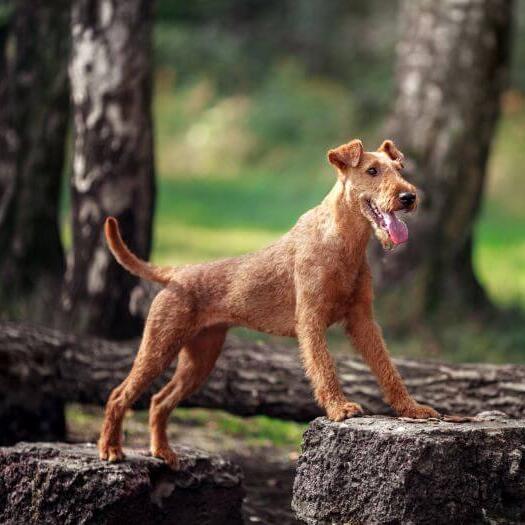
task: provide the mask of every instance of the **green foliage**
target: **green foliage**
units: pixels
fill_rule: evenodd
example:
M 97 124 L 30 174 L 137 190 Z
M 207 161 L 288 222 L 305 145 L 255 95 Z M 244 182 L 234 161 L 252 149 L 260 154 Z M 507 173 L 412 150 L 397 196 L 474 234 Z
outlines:
M 252 108 L 248 116 L 248 127 L 258 138 L 258 146 L 253 153 L 254 161 L 261 155 L 274 155 L 276 148 L 281 151 L 288 149 L 286 161 L 286 165 L 291 172 L 290 163 L 293 149 L 301 167 L 306 167 L 312 162 L 313 152 L 320 149 L 326 150 L 331 144 L 343 141 L 352 133 L 352 125 L 355 121 L 352 96 L 338 83 L 317 77 L 308 76 L 296 62 L 289 61 L 276 67 L 254 94 Z M 319 159 L 313 166 L 319 169 Z
M 165 24 L 157 24 L 155 30 L 156 61 L 163 67 L 176 67 L 178 78 L 182 84 L 186 84 L 205 75 L 212 78 L 225 92 L 230 92 L 236 87 L 245 83 L 248 78 L 251 64 L 243 50 L 243 42 L 234 34 L 215 26 L 203 28 L 197 34 L 192 26 L 181 25 L 173 26 Z
M 157 3 L 157 19 L 163 23 L 177 24 L 178 23 L 202 23 L 246 18 L 247 15 L 253 18 L 260 16 L 266 11 L 275 9 L 279 6 L 280 0 L 197 0 L 178 2 L 174 2 L 171 0 L 159 0 Z
M 0 2 L 0 29 L 4 28 L 8 23 L 13 13 L 15 8 L 14 3 L 4 0 Z
M 310 75 L 296 62 L 291 60 L 274 65 L 270 74 L 257 88 L 246 94 L 223 95 L 211 80 L 201 80 L 174 89 L 174 83 L 169 71 L 163 70 L 159 76 L 160 92 L 156 102 L 157 113 L 163 118 L 156 124 L 161 147 L 171 142 L 173 152 L 182 144 L 181 153 L 173 155 L 173 164 L 164 164 L 169 155 L 161 157 L 161 170 L 170 175 L 186 173 L 202 174 L 211 169 L 215 173 L 225 177 L 232 169 L 271 172 L 285 170 L 294 176 L 299 168 L 317 172 L 325 163 L 324 154 L 327 148 L 344 140 L 357 132 L 355 104 L 352 96 L 340 82 Z M 370 120 L 367 126 L 360 126 L 360 136 L 367 135 L 378 122 Z M 184 162 L 191 157 L 191 165 Z M 202 164 L 210 159 L 210 165 Z M 229 164 L 232 157 L 234 165 Z
M 170 419 L 170 429 L 181 432 L 184 436 L 184 430 L 191 427 L 200 428 L 204 432 L 220 437 L 229 437 L 243 442 L 243 446 L 256 447 L 265 447 L 269 446 L 282 447 L 284 451 L 298 447 L 303 433 L 306 429 L 306 424 L 276 419 L 265 416 L 243 417 L 233 415 L 220 410 L 212 410 L 196 408 L 185 408 L 177 407 Z M 102 422 L 103 412 L 102 407 L 87 406 L 69 403 L 66 407 L 66 417 L 70 430 L 76 435 L 80 435 L 90 440 L 92 435 L 98 434 Z M 127 416 L 125 424 L 126 439 L 133 442 L 147 440 L 149 432 L 148 425 L 148 410 L 130 411 Z
M 349 88 L 358 104 L 356 108 L 362 124 L 366 124 L 387 108 L 391 95 L 393 58 L 396 36 L 393 22 L 397 8 L 397 1 L 385 2 L 378 0 L 329 0 L 308 0 L 304 1 L 290 0 L 198 0 L 194 2 L 174 2 L 163 0 L 159 3 L 155 33 L 155 47 L 157 62 L 161 67 L 176 68 L 179 83 L 183 85 L 205 75 L 218 87 L 221 94 L 236 92 L 248 93 L 258 89 L 273 73 L 276 64 L 292 60 L 304 67 L 307 75 L 319 76 L 344 83 Z
M 256 0 L 196 0 L 188 1 L 158 0 L 156 13 L 157 27 L 156 52 L 160 65 L 175 67 L 182 76 L 194 78 L 204 71 L 229 90 L 256 86 L 266 75 L 274 62 L 293 56 L 307 67 L 309 72 L 343 80 L 351 88 L 363 117 L 382 111 L 388 105 L 392 82 L 392 62 L 396 38 L 398 1 L 370 0 Z M 525 1 L 514 2 L 513 60 L 511 71 L 511 80 L 514 87 L 525 90 Z
M 417 327 L 411 332 L 406 334 L 402 337 L 386 334 L 390 350 L 394 355 L 417 358 L 431 358 L 443 360 L 450 362 L 485 362 L 501 364 L 508 363 L 525 363 L 525 355 L 523 351 L 525 343 L 525 326 L 523 322 L 523 313 L 518 310 L 501 312 L 491 322 L 473 319 L 459 319 L 455 322 L 445 324 L 441 323 L 437 326 L 428 325 L 424 327 Z
M 306 429 L 306 425 L 289 421 L 280 420 L 264 416 L 259 416 L 243 418 L 219 410 L 191 409 L 178 408 L 176 412 L 176 419 L 186 422 L 193 422 L 203 424 L 224 434 L 239 438 L 243 438 L 248 444 L 257 445 L 271 444 L 276 446 L 297 445 L 301 440 L 303 433 Z
M 517 305 L 525 309 L 525 214 L 510 213 L 506 210 L 507 204 L 503 201 L 492 199 L 485 207 L 476 227 L 476 241 L 474 251 L 474 257 L 475 269 L 491 297 L 499 304 L 508 308 Z M 523 195 L 522 188 L 517 192 Z

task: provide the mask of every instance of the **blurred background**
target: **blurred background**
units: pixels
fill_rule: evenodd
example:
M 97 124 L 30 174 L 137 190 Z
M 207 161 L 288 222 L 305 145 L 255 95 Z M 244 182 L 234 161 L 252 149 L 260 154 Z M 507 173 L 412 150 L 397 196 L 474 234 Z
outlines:
M 136 252 L 158 263 L 178 265 L 241 254 L 261 248 L 286 232 L 303 212 L 319 203 L 334 182 L 334 173 L 326 161 L 326 150 L 358 136 L 369 150 L 377 148 L 384 138 L 393 138 L 407 157 L 407 178 L 422 190 L 422 204 L 410 225 L 410 244 L 388 255 L 370 245 L 377 290 L 377 314 L 393 354 L 450 361 L 525 363 L 525 173 L 525 2 L 518 0 L 415 1 L 345 0 L 157 0 L 155 7 L 148 1 L 75 0 L 51 3 L 3 0 L 0 4 L 0 237 L 0 318 L 40 324 L 68 332 L 122 340 L 140 335 L 144 308 L 136 305 L 152 292 L 128 276 L 110 259 L 100 230 L 107 214 L 119 217 L 125 239 Z M 196 427 L 222 435 L 220 450 L 242 446 L 283 447 L 285 457 L 293 459 L 304 426 L 263 417 L 247 420 L 219 412 L 185 409 L 176 412 L 173 435 Z M 95 437 L 101 410 L 75 405 L 68 408 L 71 437 Z M 330 330 L 330 345 L 335 354 L 350 353 L 350 346 L 338 329 Z M 144 441 L 146 415 L 138 412 L 130 424 Z M 237 330 L 247 340 L 275 341 L 263 335 Z
M 416 39 L 433 39 L 423 32 L 441 30 L 408 17 L 425 17 L 426 2 L 416 2 L 399 16 L 399 2 L 309 1 L 299 2 L 226 1 L 159 4 L 155 35 L 157 68 L 155 105 L 159 194 L 153 259 L 162 262 L 191 262 L 243 253 L 263 246 L 288 229 L 302 212 L 320 201 L 334 182 L 333 174 L 324 157 L 327 149 L 357 136 L 363 139 L 368 149 L 375 149 L 391 130 L 386 119 L 395 112 L 402 81 L 395 76 L 406 75 L 402 68 L 413 67 L 400 45 L 415 46 Z M 502 88 L 501 117 L 493 127 L 486 168 L 475 168 L 483 186 L 479 207 L 460 227 L 460 243 L 472 227 L 471 257 L 474 275 L 496 310 L 522 310 L 525 304 L 525 251 L 524 215 L 525 177 L 521 174 L 525 152 L 524 90 L 525 86 L 525 4 L 515 3 L 512 23 L 503 32 L 512 32 L 508 79 Z M 479 325 L 480 302 L 468 296 L 436 330 L 431 329 L 436 307 L 427 307 L 409 324 L 399 308 L 378 305 L 380 318 L 393 328 L 405 323 L 405 329 L 394 333 L 402 344 L 393 346 L 395 352 L 421 355 L 438 353 L 454 360 L 524 361 L 521 315 L 510 325 L 494 323 L 494 334 L 485 319 Z M 393 134 L 406 153 L 424 157 L 409 178 L 423 187 L 435 187 L 424 178 L 458 177 L 458 191 L 438 187 L 445 197 L 475 208 L 466 194 L 472 191 L 465 174 L 477 160 L 453 150 L 462 146 L 448 145 L 447 159 L 432 158 L 427 151 L 442 146 L 431 133 L 423 146 L 403 128 Z M 443 120 L 449 118 L 449 105 L 473 104 L 473 111 L 480 111 L 485 98 L 499 98 L 489 86 L 477 102 L 473 93 L 455 95 L 455 90 L 472 90 L 483 74 L 481 82 L 499 82 L 497 69 L 477 74 L 478 63 L 442 65 L 437 57 L 422 74 L 427 76 L 422 92 L 441 82 L 453 92 L 442 101 Z M 453 136 L 455 123 L 443 123 L 434 114 L 401 115 L 414 121 L 402 126 L 415 128 L 423 120 Z M 452 256 L 440 254 L 443 244 L 431 242 L 422 247 L 423 257 L 442 261 L 449 271 L 455 263 Z M 469 20 L 456 20 L 447 2 L 436 24 L 470 24 Z M 475 122 L 464 123 L 466 136 L 457 141 L 477 142 L 480 131 Z M 418 282 L 409 278 L 411 291 L 400 292 L 406 305 L 418 294 Z M 459 35 L 456 49 L 442 52 L 453 62 L 464 43 Z M 448 310 L 453 294 L 444 287 L 439 291 Z M 469 287 L 469 275 L 453 286 Z M 434 162 L 450 172 L 435 174 Z M 503 320 L 491 311 L 490 320 Z M 396 45 L 401 57 L 396 61 Z
M 436 304 L 422 307 L 407 323 L 403 305 L 381 306 L 382 294 L 378 291 L 379 315 L 384 324 L 397 329 L 393 334 L 401 344 L 393 345 L 394 352 L 418 355 L 438 354 L 453 360 L 524 361 L 521 314 L 525 305 L 525 178 L 521 172 L 525 154 L 525 3 L 515 3 L 511 25 L 501 31 L 511 33 L 507 77 L 502 84 L 501 117 L 490 131 L 490 141 L 481 137 L 481 126 L 468 112 L 482 112 L 486 99 L 496 105 L 499 98 L 495 87 L 486 86 L 485 93 L 473 94 L 477 82 L 499 84 L 501 74 L 493 63 L 484 72 L 476 61 L 464 65 L 455 63 L 462 46 L 470 45 L 458 28 L 458 36 L 445 34 L 447 26 L 478 23 L 482 32 L 482 20 L 454 18 L 453 2 L 444 4 L 435 21 L 428 21 L 429 2 L 415 2 L 399 15 L 400 2 L 321 0 L 299 2 L 203 1 L 184 3 L 159 3 L 155 29 L 156 94 L 154 102 L 157 168 L 160 179 L 153 259 L 163 263 L 195 262 L 259 249 L 291 227 L 301 213 L 320 202 L 335 180 L 325 159 L 326 150 L 357 136 L 364 140 L 367 149 L 375 149 L 391 132 L 407 156 L 423 157 L 407 178 L 443 194 L 451 209 L 454 201 L 470 208 L 468 219 L 456 219 L 460 230 L 448 245 L 421 236 L 426 241 L 419 255 L 446 267 L 441 271 L 453 273 L 455 254 L 441 254 L 464 249 L 460 247 L 472 230 L 471 257 L 473 273 L 495 310 L 479 322 L 482 301 L 469 295 L 453 306 L 456 292 L 442 285 L 442 276 L 428 276 L 436 281 L 437 292 L 419 285 L 410 266 L 388 277 L 394 281 L 407 274 L 410 290 L 399 291 L 394 282 L 383 282 L 381 288 L 393 287 L 406 307 L 420 293 L 441 295 L 445 304 L 445 324 L 436 319 Z M 442 57 L 429 58 L 420 90 L 427 91 L 443 83 L 445 98 L 435 109 L 420 101 L 421 114 L 411 115 L 396 107 L 405 69 L 420 66 L 409 63 L 420 38 L 422 46 L 451 39 Z M 427 119 L 435 130 L 419 144 L 412 130 Z M 474 169 L 483 189 L 474 197 L 466 173 Z M 471 153 L 458 151 L 464 145 L 482 140 L 488 151 Z M 388 125 L 388 117 L 413 120 L 394 130 Z M 462 138 L 438 138 L 437 133 L 456 135 L 458 126 L 464 126 Z M 450 187 L 448 182 L 435 184 L 425 178 L 458 178 Z M 453 287 L 470 287 L 468 271 Z M 452 105 L 466 122 L 445 122 L 454 119 Z M 486 165 L 471 155 L 487 155 Z M 429 153 L 433 148 L 448 148 L 448 152 Z M 456 140 L 457 143 L 443 146 L 440 140 Z M 446 228 L 437 218 L 431 227 Z M 497 4 L 489 16 L 497 20 Z M 485 38 L 479 33 L 470 44 Z M 492 57 L 475 57 L 479 63 Z M 424 242 L 412 236 L 410 243 Z

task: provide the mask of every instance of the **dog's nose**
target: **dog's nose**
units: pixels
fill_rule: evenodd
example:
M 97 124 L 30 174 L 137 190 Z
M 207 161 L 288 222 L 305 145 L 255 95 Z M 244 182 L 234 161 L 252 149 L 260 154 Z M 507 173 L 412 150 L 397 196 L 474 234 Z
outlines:
M 408 207 L 409 207 L 415 202 L 416 198 L 416 194 L 411 192 L 403 192 L 399 194 L 399 199 L 403 206 Z

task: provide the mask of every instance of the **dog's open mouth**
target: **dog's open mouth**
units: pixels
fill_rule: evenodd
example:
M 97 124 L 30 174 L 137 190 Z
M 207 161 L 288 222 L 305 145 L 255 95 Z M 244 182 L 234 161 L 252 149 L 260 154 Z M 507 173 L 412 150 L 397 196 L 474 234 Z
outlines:
M 396 212 L 384 212 L 371 198 L 365 197 L 361 199 L 361 207 L 363 212 L 371 223 L 375 231 L 376 235 L 382 243 L 385 248 L 389 248 L 407 242 L 408 238 L 408 229 L 405 223 L 396 216 Z

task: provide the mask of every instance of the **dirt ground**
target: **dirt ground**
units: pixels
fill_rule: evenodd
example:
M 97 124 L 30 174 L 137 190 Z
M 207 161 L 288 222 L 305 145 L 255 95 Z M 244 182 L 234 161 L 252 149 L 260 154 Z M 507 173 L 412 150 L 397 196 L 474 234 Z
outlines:
M 207 411 L 184 410 L 184 418 L 172 417 L 169 429 L 170 441 L 198 448 L 227 457 L 243 468 L 245 479 L 244 484 L 247 495 L 244 503 L 243 512 L 245 524 L 282 525 L 293 525 L 302 523 L 294 518 L 290 505 L 296 460 L 298 456 L 298 443 L 291 439 L 276 443 L 279 439 L 266 439 L 262 437 L 247 436 L 242 427 L 236 429 L 228 418 L 228 425 L 218 416 Z M 68 439 L 73 442 L 95 442 L 98 436 L 102 415 L 102 408 L 77 405 L 73 405 L 68 408 Z M 133 412 L 126 418 L 125 429 L 125 443 L 127 447 L 144 448 L 148 446 L 147 416 L 146 412 Z

